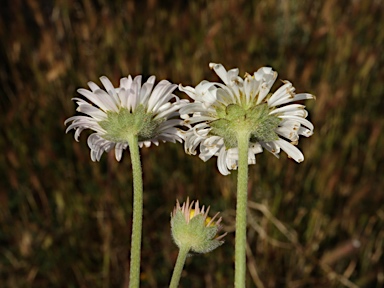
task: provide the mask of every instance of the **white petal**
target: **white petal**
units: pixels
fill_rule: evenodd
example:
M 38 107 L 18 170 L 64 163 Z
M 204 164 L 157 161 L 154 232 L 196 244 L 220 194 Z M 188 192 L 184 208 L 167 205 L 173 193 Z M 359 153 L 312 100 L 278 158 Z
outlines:
M 268 151 L 273 154 L 278 158 L 279 158 L 280 148 L 277 144 L 275 140 L 274 142 L 262 142 L 260 143 L 262 147 L 266 149 Z
M 279 108 L 273 110 L 268 114 L 271 115 L 279 114 L 284 115 L 294 115 L 299 116 L 296 114 L 300 114 L 307 115 L 301 117 L 306 118 L 308 114 L 306 110 L 304 109 L 305 107 L 304 105 L 296 104 L 291 104 L 289 105 L 283 106 Z M 302 112 L 303 110 L 306 112 Z M 301 112 L 297 112 L 298 111 L 299 111 Z
M 112 98 L 117 105 L 120 105 L 120 99 L 118 97 L 114 87 L 110 80 L 105 76 L 101 76 L 103 77 L 100 77 L 100 81 L 101 81 L 105 88 L 108 93 Z
M 115 157 L 118 162 L 120 162 L 120 161 L 122 157 L 123 149 L 117 145 L 115 147 Z
M 252 75 L 247 74 L 245 78 L 244 85 L 244 90 L 246 98 L 246 104 L 248 104 L 256 97 L 258 90 L 258 84 L 254 77 L 250 76 Z
M 139 88 L 138 87 L 139 84 L 137 82 L 133 82 L 131 86 L 131 89 L 127 91 L 127 102 L 126 107 L 127 107 L 129 111 L 135 111 L 135 109 L 137 106 L 139 101 L 137 92 Z
M 174 116 L 179 116 L 180 114 L 179 112 L 175 112 L 179 110 L 179 109 L 178 105 L 172 105 L 171 103 L 167 102 L 167 103 L 160 107 L 157 112 L 158 114 L 154 117 L 155 121 L 157 119 L 164 118 L 168 119 Z
M 218 169 L 222 175 L 229 175 L 230 173 L 228 169 L 227 170 L 226 159 L 227 152 L 225 146 L 223 146 L 220 151 L 218 157 L 217 165 Z
M 261 143 L 251 143 L 249 147 L 249 152 L 253 154 L 258 154 L 263 152 L 263 149 L 261 145 L 259 144 Z
M 181 84 L 179 84 L 178 89 L 183 92 L 187 94 L 189 97 L 195 100 L 196 100 L 195 97 L 196 97 L 196 93 L 195 89 L 189 86 L 185 86 L 184 88 Z
M 147 103 L 152 91 L 155 81 L 156 77 L 154 76 L 150 76 L 147 81 L 143 85 L 140 92 L 140 102 L 143 103 Z
M 215 71 L 215 72 L 227 86 L 228 85 L 230 84 L 228 77 L 228 74 L 226 70 L 223 66 L 222 64 L 211 63 L 210 62 L 209 67 Z
M 119 105 L 108 93 L 103 90 L 100 89 L 95 91 L 94 94 L 98 96 L 100 101 L 111 111 L 118 112 L 118 105 Z
M 236 82 L 235 83 L 239 80 L 238 74 L 239 76 L 239 69 L 237 68 L 233 68 L 235 69 L 232 69 L 227 72 L 227 75 L 228 79 L 227 77 L 228 82 L 232 85 L 235 84 L 232 82 Z M 240 77 L 241 82 L 243 81 Z
M 144 146 L 147 148 L 149 148 L 151 145 L 151 141 L 143 141 Z
M 278 145 L 279 145 L 282 150 L 286 152 L 288 156 L 295 160 L 295 161 L 299 163 L 303 161 L 304 161 L 304 156 L 300 150 L 297 147 L 282 139 L 278 139 L 280 140 L 273 141 Z
M 294 120 L 305 126 L 311 130 L 315 129 L 314 128 L 313 124 L 309 121 L 308 120 L 301 117 L 295 116 L 286 115 L 282 115 L 278 118 Z
M 274 102 L 268 103 L 269 106 L 276 106 L 292 102 L 296 101 L 312 99 L 315 99 L 315 96 L 311 94 L 307 93 L 302 93 L 298 94 L 295 94 L 293 98 L 291 95 L 286 95 L 285 97 L 278 99 Z
M 277 73 L 274 71 L 269 67 L 263 67 L 253 74 L 256 80 L 260 81 L 259 92 L 258 99 L 256 104 L 260 104 L 264 99 L 269 92 L 277 77 Z
M 119 90 L 118 95 L 120 99 L 121 107 L 128 108 L 128 103 L 129 95 L 128 90 L 124 89 L 126 88 L 121 87 Z
M 192 114 L 198 112 L 206 112 L 215 113 L 215 110 L 211 108 L 204 108 L 201 102 L 194 102 L 184 106 L 180 109 L 180 114 Z
M 309 129 L 303 128 L 305 127 L 300 127 L 298 131 L 298 134 L 303 136 L 305 137 L 309 137 L 313 135 L 313 131 Z
M 293 98 L 295 94 L 294 95 L 295 88 L 293 87 L 291 82 L 287 81 L 285 81 L 283 86 L 282 86 L 272 94 L 272 95 L 268 100 L 268 105 L 271 106 L 276 106 L 276 104 L 274 103 L 283 98 Z
M 182 124 L 182 120 L 180 119 L 171 119 L 161 123 L 158 128 L 158 132 L 161 132 L 171 127 L 178 126 L 176 125 L 180 125 Z
M 90 81 L 87 83 L 90 88 L 92 92 L 94 92 L 99 89 L 101 88 L 95 83 L 91 81 Z
M 107 118 L 107 114 L 100 109 L 96 108 L 96 107 L 91 105 L 87 103 L 88 104 L 80 104 L 76 110 L 77 111 L 86 114 L 99 121 L 105 120 Z
M 81 88 L 77 90 L 78 93 L 84 96 L 93 103 L 95 104 L 103 110 L 106 111 L 110 110 L 108 106 L 109 105 L 105 105 L 104 101 L 101 100 L 99 95 L 96 94 L 88 90 Z M 103 91 L 99 89 L 95 91 Z
M 194 135 L 188 135 L 186 136 L 185 137 L 184 148 L 186 153 L 192 155 L 196 155 L 196 149 L 203 139 L 204 138 L 197 137 Z
M 146 111 L 152 111 L 156 113 L 160 110 L 163 105 L 167 103 L 173 98 L 177 98 L 176 96 L 171 93 L 177 88 L 177 85 L 173 84 L 169 83 L 171 82 L 165 81 L 168 82 L 164 90 L 158 91 L 158 93 L 162 93 L 157 95 L 156 96 L 156 92 L 154 90 L 151 96 L 151 98 L 148 103 L 148 110 Z M 153 108 L 150 108 L 150 103 L 153 97 L 154 101 L 155 102 Z
M 285 123 L 285 125 L 277 128 L 275 130 L 276 133 L 288 139 L 293 142 L 295 142 L 299 140 L 298 131 L 300 127 L 300 123 L 293 121 L 288 122 L 290 123 Z
M 142 77 L 143 76 L 139 75 L 134 78 L 134 79 L 131 86 L 131 90 L 129 92 L 129 96 L 128 105 L 130 110 L 131 108 L 131 111 L 135 111 L 135 109 L 139 104 L 143 104 L 145 107 L 147 104 L 147 103 L 146 99 L 140 99 L 141 83 Z
M 171 95 L 170 95 L 177 86 L 175 84 L 171 84 L 170 82 L 166 80 L 162 80 L 157 84 L 148 100 L 147 107 L 147 111 L 151 111 L 155 112 L 156 108 L 154 107 L 158 107 L 162 104 L 169 101 L 172 97 Z
M 221 102 L 226 103 L 227 103 L 227 105 L 231 104 L 235 104 L 238 103 L 238 99 L 239 99 L 237 95 L 235 95 L 234 91 L 228 87 L 220 83 L 217 83 L 217 86 L 221 88 L 216 91 L 216 98 L 219 99 L 220 97 Z
M 207 149 L 205 146 L 200 146 L 201 148 L 199 158 L 203 160 L 204 162 L 208 161 L 211 157 L 215 155 L 221 147 L 218 146 Z
M 196 117 L 191 117 L 188 119 L 184 120 L 184 123 L 187 125 L 193 124 L 205 121 L 212 121 L 218 119 L 213 117 L 207 116 L 194 116 Z
M 212 136 L 207 139 L 201 144 L 200 149 L 201 152 L 199 157 L 204 161 L 205 161 L 209 160 L 212 156 L 216 155 L 219 150 L 223 147 L 224 143 L 223 139 L 220 137 L 216 136 Z
M 226 165 L 230 170 L 234 170 L 237 169 L 238 165 L 238 148 L 231 148 L 227 150 L 226 161 Z
M 130 74 L 128 78 L 126 77 L 120 79 L 120 88 L 124 88 L 125 90 L 129 90 L 131 88 L 132 80 L 132 76 L 131 78 Z

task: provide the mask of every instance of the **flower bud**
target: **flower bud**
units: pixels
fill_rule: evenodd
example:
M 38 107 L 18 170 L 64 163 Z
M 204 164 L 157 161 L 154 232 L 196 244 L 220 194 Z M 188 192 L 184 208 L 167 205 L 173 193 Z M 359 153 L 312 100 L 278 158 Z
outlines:
M 221 227 L 220 223 L 222 219 L 221 216 L 217 221 L 218 213 L 212 218 L 208 217 L 209 207 L 205 210 L 203 205 L 200 209 L 198 201 L 189 203 L 189 199 L 181 206 L 177 200 L 176 206 L 171 214 L 171 229 L 173 240 L 179 248 L 189 248 L 190 251 L 198 253 L 206 253 L 211 251 L 222 245 L 225 242 L 221 240 L 226 234 L 226 233 L 218 237 L 217 234 Z

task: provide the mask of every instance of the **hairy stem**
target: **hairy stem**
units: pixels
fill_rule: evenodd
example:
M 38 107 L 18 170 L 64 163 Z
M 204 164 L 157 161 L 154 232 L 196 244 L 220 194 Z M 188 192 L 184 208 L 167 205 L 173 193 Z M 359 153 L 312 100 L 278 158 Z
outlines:
M 236 210 L 236 227 L 235 250 L 235 288 L 241 288 L 246 287 L 246 238 L 247 214 L 247 201 L 248 179 L 248 157 L 249 141 L 250 135 L 248 131 L 237 131 L 238 153 L 239 156 L 238 165 L 237 199 Z
M 130 151 L 133 175 L 133 208 L 132 231 L 131 243 L 130 268 L 130 275 L 129 288 L 138 288 L 140 284 L 140 270 L 141 250 L 142 228 L 143 206 L 143 189 L 142 170 L 138 142 L 138 137 L 135 135 L 128 135 L 128 142 Z
M 186 259 L 187 256 L 190 249 L 189 247 L 182 247 L 179 251 L 178 257 L 176 262 L 169 287 L 172 288 L 177 288 L 180 280 L 183 269 Z

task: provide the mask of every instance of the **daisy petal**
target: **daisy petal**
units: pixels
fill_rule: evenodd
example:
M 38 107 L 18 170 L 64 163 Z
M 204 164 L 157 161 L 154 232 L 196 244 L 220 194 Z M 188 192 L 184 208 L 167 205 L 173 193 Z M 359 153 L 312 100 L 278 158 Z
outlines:
M 226 159 L 226 155 L 227 153 L 225 147 L 223 146 L 220 151 L 218 157 L 217 165 L 218 169 L 222 175 L 229 175 L 230 173 L 228 169 L 227 170 Z
M 282 150 L 287 153 L 288 156 L 293 159 L 297 162 L 299 163 L 303 161 L 304 161 L 304 156 L 300 150 L 293 145 L 286 141 L 282 139 L 280 139 L 275 141 L 277 145 L 279 145 Z

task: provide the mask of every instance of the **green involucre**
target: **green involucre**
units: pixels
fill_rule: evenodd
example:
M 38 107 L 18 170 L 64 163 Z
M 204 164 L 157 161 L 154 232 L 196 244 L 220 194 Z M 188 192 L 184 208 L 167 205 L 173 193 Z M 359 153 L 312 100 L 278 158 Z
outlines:
M 251 136 L 250 137 L 251 142 L 259 142 L 257 141 L 266 142 L 273 141 L 278 139 L 278 135 L 274 132 L 281 120 L 281 119 L 273 115 L 269 115 L 270 110 L 266 103 L 245 109 L 239 105 L 235 104 L 231 104 L 225 107 L 224 105 L 216 108 L 216 112 L 220 119 L 211 122 L 210 125 L 212 127 L 211 134 L 222 137 L 224 140 L 225 145 L 227 149 L 237 147 L 237 132 L 240 130 L 249 132 Z
M 157 129 L 161 123 L 167 119 L 154 119 L 155 114 L 150 112 L 146 112 L 144 105 L 139 105 L 132 114 L 127 108 L 122 108 L 117 112 L 107 111 L 107 119 L 99 122 L 99 125 L 108 132 L 103 136 L 108 140 L 115 142 L 127 142 L 128 135 L 137 135 L 139 141 L 144 141 L 153 138 L 157 135 Z
M 223 241 L 216 240 L 214 239 L 217 234 L 219 227 L 215 225 L 206 226 L 204 214 L 197 215 L 191 218 L 188 224 L 184 216 L 181 211 L 177 211 L 175 215 L 171 218 L 171 230 L 174 241 L 179 248 L 185 247 L 189 247 L 190 251 L 198 253 L 206 253 L 211 251 L 223 244 Z

